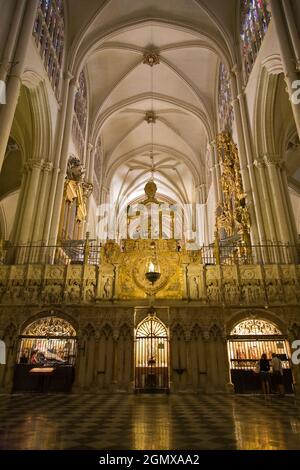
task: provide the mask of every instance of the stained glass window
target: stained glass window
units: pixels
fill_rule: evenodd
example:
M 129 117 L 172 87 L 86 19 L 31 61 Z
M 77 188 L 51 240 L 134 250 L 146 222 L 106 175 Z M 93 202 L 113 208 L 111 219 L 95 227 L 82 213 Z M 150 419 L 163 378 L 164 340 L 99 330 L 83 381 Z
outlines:
M 233 113 L 232 100 L 230 80 L 230 75 L 228 70 L 222 62 L 219 70 L 219 78 L 218 101 L 218 112 L 219 120 L 220 132 L 227 132 L 231 133 L 232 129 L 232 125 L 234 117 Z
M 79 75 L 79 86 L 75 98 L 74 110 L 73 129 L 73 136 L 74 142 L 77 148 L 78 154 L 82 160 L 84 149 L 85 139 L 85 135 L 87 120 L 87 90 L 85 77 L 83 71 Z
M 241 40 L 245 77 L 248 79 L 259 51 L 270 20 L 270 13 L 267 9 L 267 0 L 241 0 Z
M 33 32 L 42 59 L 53 89 L 58 96 L 58 93 L 61 75 L 62 63 L 64 47 L 64 21 L 63 0 L 40 0 Z

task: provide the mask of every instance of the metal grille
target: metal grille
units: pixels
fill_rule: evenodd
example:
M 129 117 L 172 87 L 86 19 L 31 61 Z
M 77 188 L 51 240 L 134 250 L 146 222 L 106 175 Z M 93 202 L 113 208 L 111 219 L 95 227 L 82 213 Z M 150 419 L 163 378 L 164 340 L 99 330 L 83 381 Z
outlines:
M 261 357 L 264 352 L 267 356 L 267 358 L 271 360 L 272 353 L 277 353 L 282 362 L 282 366 L 285 370 L 290 368 L 289 359 L 289 346 L 282 336 L 272 337 L 265 337 L 263 340 L 262 337 L 257 338 L 253 337 L 246 337 L 228 340 L 228 350 L 230 361 L 230 365 L 231 369 L 248 370 L 254 369 L 257 362 Z
M 62 241 L 60 245 L 46 246 L 36 244 L 17 246 L 5 243 L 2 247 L 0 243 L 0 264 L 39 264 L 43 263 L 50 264 L 85 264 L 97 265 L 101 264 L 101 243 L 96 240 L 88 240 L 88 247 L 85 240 L 69 240 Z M 218 264 L 225 265 L 266 264 L 295 264 L 299 263 L 300 255 L 300 245 L 295 246 L 287 244 L 281 244 L 269 243 L 265 245 L 255 245 L 249 246 L 238 244 L 230 246 L 226 246 L 220 245 L 217 257 L 215 247 L 209 246 L 205 246 L 201 247 L 201 264 L 214 265 Z
M 168 371 L 169 355 L 169 343 L 167 329 L 157 317 L 153 316 L 148 316 L 139 326 L 136 332 L 135 351 L 135 386 L 137 390 L 154 391 L 165 390 L 169 390 L 169 375 Z

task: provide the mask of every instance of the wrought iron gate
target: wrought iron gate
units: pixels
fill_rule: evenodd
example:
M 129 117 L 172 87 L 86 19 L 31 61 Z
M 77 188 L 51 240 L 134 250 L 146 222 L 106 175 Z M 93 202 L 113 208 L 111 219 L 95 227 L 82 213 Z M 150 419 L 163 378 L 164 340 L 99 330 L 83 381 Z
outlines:
M 150 315 L 137 327 L 135 342 L 135 386 L 136 390 L 147 391 L 167 391 L 169 388 L 169 374 L 168 370 L 169 356 L 169 344 L 167 328 L 155 315 Z

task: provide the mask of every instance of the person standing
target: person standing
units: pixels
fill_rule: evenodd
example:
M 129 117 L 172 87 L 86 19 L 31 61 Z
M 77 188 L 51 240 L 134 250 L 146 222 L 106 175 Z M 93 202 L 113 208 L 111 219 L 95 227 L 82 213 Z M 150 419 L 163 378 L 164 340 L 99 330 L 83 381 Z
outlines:
M 282 363 L 280 359 L 276 353 L 272 353 L 272 358 L 271 362 L 272 374 L 273 382 L 275 389 L 281 395 L 279 396 L 284 396 L 285 393 L 284 389 L 283 378 L 283 372 Z
M 270 383 L 270 378 L 269 374 L 270 368 L 270 363 L 265 353 L 263 353 L 259 362 L 260 379 L 263 393 L 266 394 L 270 394 L 270 388 L 271 390 Z

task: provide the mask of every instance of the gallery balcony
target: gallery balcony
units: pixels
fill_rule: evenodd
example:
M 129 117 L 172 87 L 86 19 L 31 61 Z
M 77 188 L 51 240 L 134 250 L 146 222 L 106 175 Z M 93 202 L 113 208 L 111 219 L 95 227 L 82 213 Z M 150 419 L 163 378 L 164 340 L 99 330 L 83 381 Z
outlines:
M 189 249 L 175 240 L 128 239 L 118 244 L 113 241 L 108 241 L 103 245 L 87 238 L 86 240 L 63 242 L 56 246 L 14 246 L 4 245 L 1 254 L 0 277 L 0 302 L 7 305 L 22 304 L 54 305 L 61 304 L 84 304 L 125 301 L 132 302 L 140 301 L 145 302 L 154 297 L 163 303 L 184 301 L 188 304 L 226 306 L 255 306 L 267 309 L 269 305 L 300 305 L 300 276 L 299 247 L 280 244 L 270 244 L 262 246 L 248 246 L 244 245 L 224 246 L 217 244 L 196 250 Z M 155 261 L 159 266 L 159 276 L 155 282 L 150 282 L 145 273 L 155 249 Z

